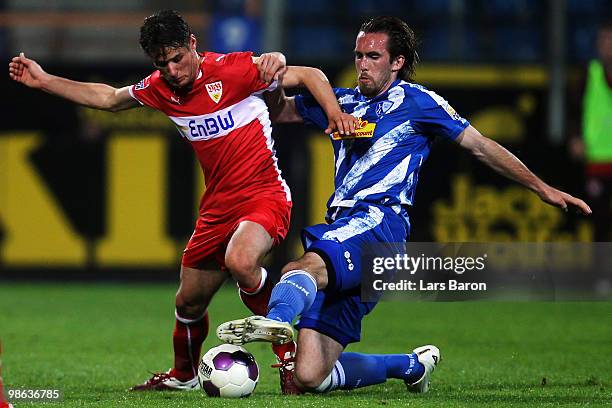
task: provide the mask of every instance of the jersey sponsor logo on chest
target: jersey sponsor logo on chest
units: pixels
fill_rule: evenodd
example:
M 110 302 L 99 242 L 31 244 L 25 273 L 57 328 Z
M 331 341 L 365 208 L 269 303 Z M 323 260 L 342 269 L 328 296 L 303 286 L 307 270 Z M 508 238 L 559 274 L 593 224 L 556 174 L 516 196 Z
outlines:
M 222 96 L 223 87 L 221 81 L 216 81 L 218 82 L 208 83 L 210 84 L 205 84 L 206 89 L 210 97 L 215 103 L 219 103 L 220 100 Z
M 358 118 L 358 125 L 356 129 L 354 134 L 348 135 L 341 135 L 337 132 L 332 134 L 332 140 L 341 140 L 361 138 L 372 138 L 376 127 L 376 123 L 370 123 L 362 118 Z
M 235 121 L 230 110 L 224 113 L 216 115 L 211 115 L 202 119 L 190 119 L 186 126 L 180 126 L 180 128 L 184 133 L 188 133 L 192 139 L 205 138 L 209 138 L 217 136 L 222 132 L 229 131 L 235 127 Z

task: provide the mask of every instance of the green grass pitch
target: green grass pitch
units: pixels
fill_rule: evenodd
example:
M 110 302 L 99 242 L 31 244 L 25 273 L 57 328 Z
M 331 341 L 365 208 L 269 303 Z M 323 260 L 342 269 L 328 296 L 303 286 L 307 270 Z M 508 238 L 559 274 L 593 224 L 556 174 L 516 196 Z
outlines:
M 362 342 L 348 347 L 352 351 L 379 353 L 406 353 L 416 346 L 431 343 L 440 346 L 443 359 L 433 376 L 431 392 L 424 395 L 407 394 L 403 382 L 393 380 L 381 385 L 349 392 L 338 391 L 325 395 L 282 397 L 279 392 L 277 371 L 269 367 L 273 360 L 268 344 L 249 345 L 260 366 L 260 382 L 253 396 L 244 400 L 212 399 L 200 392 L 180 393 L 129 393 L 128 387 L 144 380 L 150 371 L 168 369 L 172 363 L 171 339 L 175 285 L 102 284 L 88 285 L 58 284 L 17 284 L 2 282 L 0 286 L 0 335 L 4 344 L 4 376 L 8 387 L 59 389 L 64 393 L 63 401 L 57 404 L 20 402 L 15 406 L 66 407 L 215 407 L 219 406 L 320 407 L 402 406 L 415 407 L 471 407 L 612 406 L 612 303 L 505 303 L 483 302 L 415 303 L 383 302 L 365 319 Z M 210 310 L 212 328 L 223 321 L 247 315 L 232 286 L 226 286 L 216 297 Z M 205 350 L 217 344 L 213 333 L 204 344 Z

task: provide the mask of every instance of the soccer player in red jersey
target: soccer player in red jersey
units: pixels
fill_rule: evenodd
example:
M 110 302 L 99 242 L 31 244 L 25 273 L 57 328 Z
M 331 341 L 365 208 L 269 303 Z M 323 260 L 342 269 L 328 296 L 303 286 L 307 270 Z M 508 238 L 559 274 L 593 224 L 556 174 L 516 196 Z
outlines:
M 342 113 L 327 79 L 321 71 L 306 67 L 287 67 L 283 54 L 273 53 L 254 58 L 250 52 L 223 54 L 211 52 L 199 53 L 196 48 L 197 41 L 186 22 L 174 11 L 165 10 L 148 17 L 140 29 L 140 44 L 157 70 L 136 84 L 118 89 L 105 84 L 78 82 L 48 74 L 33 60 L 26 58 L 23 53 L 13 58 L 9 66 L 9 75 L 15 81 L 89 107 L 113 112 L 145 105 L 163 112 L 173 121 L 182 136 L 192 145 L 204 173 L 207 189 L 201 200 L 196 226 L 182 257 L 180 283 L 176 296 L 176 322 L 173 338 L 175 359 L 173 368 L 167 372 L 156 374 L 143 384 L 135 386 L 132 390 L 185 390 L 197 388 L 197 368 L 202 344 L 208 332 L 207 307 L 212 297 L 230 274 L 238 282 L 241 299 L 254 314 L 265 314 L 272 286 L 262 265 L 263 258 L 288 232 L 291 204 L 290 191 L 278 168 L 272 140 L 269 116 L 262 94 L 275 88 L 277 76 L 283 75 L 286 81 L 305 86 L 323 107 L 330 120 L 328 132 L 354 133 L 355 120 L 352 116 Z M 282 358 L 285 350 L 274 350 Z

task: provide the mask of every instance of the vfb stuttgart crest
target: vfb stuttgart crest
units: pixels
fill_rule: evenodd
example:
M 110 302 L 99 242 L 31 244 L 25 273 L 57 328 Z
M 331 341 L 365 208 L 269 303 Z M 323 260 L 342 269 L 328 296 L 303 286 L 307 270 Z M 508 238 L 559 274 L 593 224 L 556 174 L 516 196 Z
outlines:
M 215 103 L 219 102 L 222 96 L 222 83 L 221 81 L 217 81 L 217 82 L 206 84 L 206 89 L 210 97 Z

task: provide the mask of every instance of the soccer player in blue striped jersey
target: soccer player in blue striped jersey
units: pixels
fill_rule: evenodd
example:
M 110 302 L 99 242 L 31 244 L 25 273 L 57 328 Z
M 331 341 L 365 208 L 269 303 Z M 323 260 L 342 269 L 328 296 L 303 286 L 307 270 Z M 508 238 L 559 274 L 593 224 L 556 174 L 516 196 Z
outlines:
M 293 383 L 303 391 L 326 392 L 336 389 L 351 389 L 384 382 L 391 377 L 403 380 L 412 392 L 428 391 L 430 375 L 440 359 L 440 352 L 436 346 L 421 346 L 409 354 L 377 355 L 344 352 L 346 345 L 360 340 L 361 320 L 376 304 L 360 300 L 360 249 L 363 244 L 375 242 L 406 242 L 411 228 L 406 208 L 412 205 L 421 167 L 429 155 L 433 138 L 440 137 L 454 141 L 496 171 L 518 182 L 533 191 L 545 202 L 566 210 L 572 206 L 584 214 L 590 214 L 590 208 L 581 200 L 548 185 L 536 176 L 517 158 L 497 143 L 483 136 L 463 118 L 441 96 L 411 81 L 418 58 L 414 34 L 404 21 L 393 17 L 377 17 L 363 24 L 356 39 L 355 54 L 358 88 L 334 90 L 343 110 L 359 119 L 360 125 L 354 134 L 330 134 L 335 156 L 335 191 L 328 202 L 327 223 L 306 227 L 302 233 L 305 255 L 283 267 L 281 281 L 273 288 L 267 317 L 255 316 L 222 324 L 217 331 L 219 339 L 237 344 L 253 341 L 267 341 L 292 345 L 293 332 L 291 324 L 296 317 L 300 318 L 296 326 L 299 331 L 297 352 L 294 360 L 290 349 L 281 363 L 286 383 Z M 289 99 L 280 93 L 271 112 L 273 121 L 312 124 L 325 129 L 328 122 L 323 111 L 312 97 L 303 94 Z M 296 85 L 284 82 L 283 88 Z

